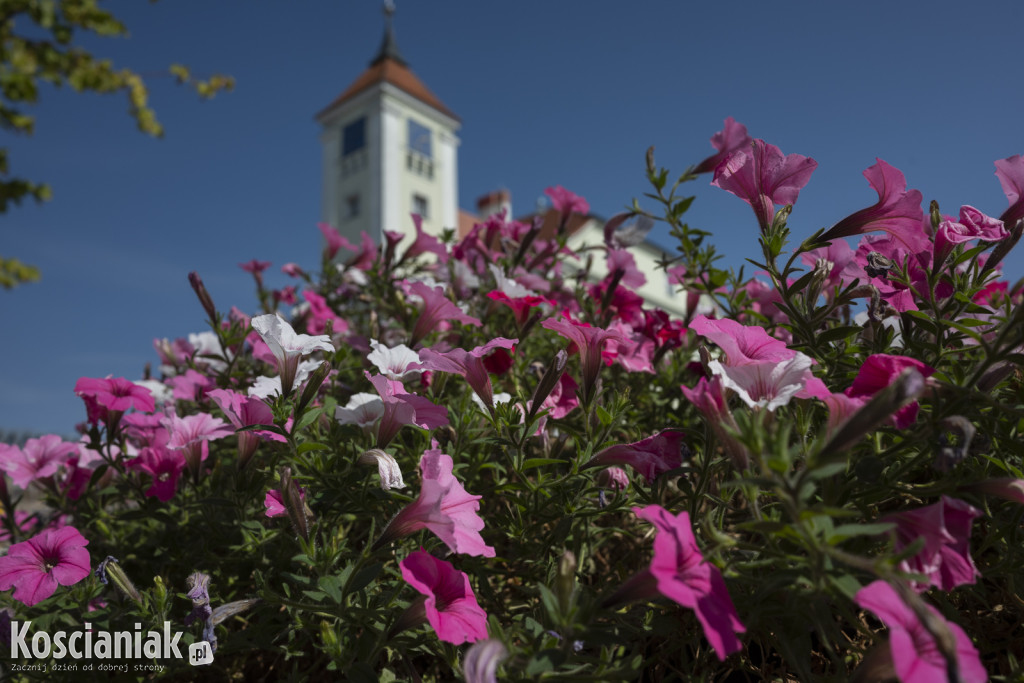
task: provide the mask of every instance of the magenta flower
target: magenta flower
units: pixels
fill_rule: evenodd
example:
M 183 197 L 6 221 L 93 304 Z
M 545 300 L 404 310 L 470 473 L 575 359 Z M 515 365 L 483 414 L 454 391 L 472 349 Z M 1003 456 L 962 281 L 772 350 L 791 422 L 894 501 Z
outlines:
M 798 353 L 788 348 L 784 342 L 772 337 L 761 327 L 743 325 L 731 319 L 710 319 L 703 315 L 697 315 L 691 320 L 690 329 L 706 338 L 722 349 L 726 356 L 726 365 L 733 366 L 766 363 L 779 363 L 793 359 Z
M 995 161 L 996 171 L 995 173 L 1010 204 L 1000 217 L 1004 224 L 1012 229 L 1020 219 L 1024 217 L 1024 157 L 1018 154 L 1002 160 Z
M 748 148 L 753 141 L 747 133 L 747 127 L 737 122 L 731 117 L 725 119 L 723 129 L 712 136 L 710 141 L 717 153 L 705 159 L 694 168 L 693 173 L 697 174 L 714 171 L 719 164 L 734 151 Z
M 383 450 L 404 425 L 415 425 L 428 430 L 448 424 L 447 409 L 442 406 L 438 406 L 425 397 L 407 393 L 401 381 L 391 380 L 381 375 L 371 377 L 367 371 L 366 376 L 376 389 L 384 404 L 377 435 L 377 447 Z
M 301 334 L 296 334 L 291 325 L 275 314 L 267 314 L 252 318 L 251 323 L 253 328 L 260 336 L 274 355 L 281 380 L 283 392 L 286 396 L 291 391 L 301 357 L 319 350 L 333 353 L 334 347 L 327 335 L 312 336 Z
M 28 540 L 11 546 L 6 556 L 0 558 L 0 590 L 15 588 L 13 598 L 31 606 L 43 601 L 54 593 L 58 585 L 71 586 L 88 576 L 90 569 L 89 553 L 85 548 L 88 542 L 75 527 L 65 526 L 58 529 L 47 530 Z
M 391 520 L 374 546 L 378 548 L 391 541 L 408 535 L 425 528 L 430 530 L 444 542 L 452 552 L 487 557 L 495 557 L 494 547 L 486 545 L 480 533 L 485 524 L 477 512 L 481 496 L 469 494 L 453 474 L 453 462 L 450 456 L 435 448 L 424 452 L 419 465 L 422 480 L 419 498 L 404 508 Z
M 762 233 L 767 232 L 773 221 L 775 213 L 774 205 L 791 205 L 796 202 L 799 192 L 807 183 L 817 164 L 814 160 L 797 154 L 783 155 L 780 149 L 756 138 L 748 149 L 737 149 L 716 167 L 712 184 L 737 196 L 751 205 L 757 217 Z
M 421 549 L 408 555 L 400 564 L 403 578 L 426 598 L 423 604 L 427 620 L 434 629 L 440 640 L 457 645 L 487 638 L 486 614 L 479 606 L 467 575 L 457 570 L 448 562 L 435 558 Z
M 348 239 L 343 236 L 333 227 L 326 223 L 321 222 L 316 225 L 326 240 L 325 256 L 327 260 L 332 260 L 340 249 L 344 248 L 355 252 L 356 248 Z
M 288 513 L 282 493 L 276 489 L 271 489 L 266 492 L 264 503 L 266 509 L 265 515 L 271 518 L 288 515 Z M 303 487 L 298 487 L 300 500 L 304 500 L 305 496 L 305 491 Z
M 309 305 L 309 314 L 306 325 L 308 330 L 315 335 L 325 336 L 328 321 L 331 321 L 332 334 L 342 334 L 348 330 L 348 324 L 343 318 L 339 317 L 327 303 L 326 298 L 311 290 L 303 290 L 303 296 Z
M 903 370 L 909 367 L 916 369 L 925 378 L 930 377 L 936 370 L 913 358 L 886 354 L 873 354 L 866 359 L 852 385 L 845 392 L 850 398 L 869 397 L 893 383 Z M 916 401 L 902 408 L 892 416 L 896 428 L 905 429 L 915 422 L 919 407 Z
M 937 227 L 934 239 L 934 258 L 933 262 L 937 267 L 944 263 L 956 244 L 961 244 L 974 239 L 979 239 L 989 242 L 999 241 L 1006 238 L 1009 234 L 1002 221 L 989 217 L 973 207 L 966 205 L 960 208 L 960 221 L 944 220 Z
M 658 476 L 673 469 L 681 467 L 684 432 L 673 429 L 667 429 L 645 439 L 632 443 L 614 445 L 599 452 L 586 463 L 585 467 L 606 466 L 621 464 L 630 466 L 644 477 L 648 484 Z
M 223 438 L 234 433 L 233 429 L 222 420 L 205 413 L 199 413 L 182 418 L 175 415 L 171 415 L 164 419 L 163 423 L 170 436 L 166 447 L 172 450 L 182 450 L 186 462 L 193 473 L 198 473 L 199 464 L 206 459 L 208 452 L 208 441 Z
M 878 580 L 857 591 L 855 600 L 861 608 L 869 610 L 876 615 L 889 630 L 889 644 L 893 663 L 897 675 L 903 683 L 930 683 L 947 680 L 946 661 L 933 637 L 921 623 L 910 607 L 906 605 L 894 588 L 882 580 Z M 979 653 L 963 630 L 956 624 L 946 621 L 938 611 L 930 605 L 925 606 L 938 619 L 944 621 L 956 640 L 956 650 L 960 679 L 964 683 L 981 683 L 987 680 L 987 673 L 980 661 Z
M 456 348 L 446 352 L 436 352 L 429 348 L 422 349 L 419 354 L 421 361 L 418 365 L 419 369 L 458 374 L 463 377 L 488 409 L 493 408 L 493 391 L 488 371 L 485 365 L 485 357 L 496 349 L 512 349 L 519 340 L 499 337 L 469 351 L 460 348 Z
M 144 412 L 151 412 L 155 410 L 155 402 L 149 390 L 123 378 L 90 378 L 82 377 L 76 383 L 74 391 L 85 402 L 89 422 L 94 424 L 103 421 L 111 431 L 115 431 L 122 414 L 132 408 Z
M 567 339 L 574 344 L 580 355 L 581 369 L 584 390 L 588 395 L 597 379 L 602 361 L 602 352 L 606 342 L 612 340 L 622 342 L 628 341 L 620 332 L 594 327 L 587 324 L 574 321 L 563 313 L 564 321 L 556 318 L 550 318 L 541 322 L 542 327 L 554 331 Z
M 876 163 L 862 173 L 870 185 L 878 194 L 878 202 L 874 205 L 856 212 L 838 222 L 821 237 L 823 242 L 874 231 L 884 231 L 903 244 L 912 253 L 919 253 L 928 239 L 922 230 L 923 211 L 921 207 L 922 195 L 918 190 L 908 190 L 904 174 L 884 161 L 876 158 Z
M 921 537 L 925 540 L 925 545 L 916 555 L 900 562 L 900 569 L 905 572 L 926 575 L 928 583 L 946 591 L 952 590 L 956 586 L 975 583 L 976 577 L 980 575 L 969 553 L 972 520 L 982 514 L 979 510 L 960 500 L 942 496 L 940 502 L 914 510 L 892 514 L 885 517 L 880 521 L 895 523 L 895 549 L 897 553 Z M 914 585 L 920 590 L 926 589 L 928 585 Z
M 423 302 L 423 307 L 419 316 L 415 322 L 411 337 L 410 346 L 414 346 L 421 340 L 437 328 L 441 321 L 454 320 L 467 325 L 482 326 L 480 320 L 465 313 L 445 296 L 443 288 L 439 287 L 431 287 L 424 282 L 416 281 L 406 285 L 405 289 L 408 295 L 419 297 Z
M 208 396 L 216 403 L 236 430 L 247 426 L 258 425 L 274 425 L 273 412 L 267 404 L 258 397 L 246 395 L 229 390 L 216 389 L 208 392 Z M 244 466 L 257 449 L 260 439 L 286 442 L 286 438 L 278 433 L 266 430 L 249 431 L 238 431 L 238 451 L 239 463 Z
M 657 592 L 685 607 L 693 609 L 704 630 L 705 636 L 722 662 L 728 655 L 743 648 L 738 634 L 746 631 L 739 619 L 719 569 L 704 559 L 696 543 L 688 513 L 684 511 L 675 516 L 658 505 L 650 505 L 644 508 L 632 508 L 640 518 L 652 523 L 657 529 L 654 541 L 652 562 L 649 569 L 637 576 L 648 574 L 656 581 Z
M 185 457 L 181 452 L 159 446 L 157 447 L 146 447 L 142 449 L 137 457 L 133 458 L 127 462 L 128 467 L 139 470 L 152 477 L 152 484 L 149 489 L 144 492 L 147 497 L 155 497 L 162 502 L 168 502 L 175 494 L 178 480 L 186 465 Z
M 422 226 L 422 217 L 418 214 L 413 213 L 411 217 L 413 221 L 416 233 L 416 236 L 412 244 L 406 249 L 401 258 L 399 263 L 403 263 L 420 255 L 426 253 L 432 253 L 436 255 L 440 263 L 447 263 L 449 256 L 447 249 L 443 243 L 435 237 L 424 232 Z
M 702 376 L 693 390 L 684 385 L 680 387 L 685 398 L 697 407 L 702 414 L 706 423 L 713 431 L 718 442 L 733 461 L 734 466 L 741 471 L 749 465 L 749 452 L 731 433 L 739 429 L 725 399 L 725 389 L 721 375 L 715 375 L 709 380 Z
M 70 456 L 78 453 L 78 444 L 65 442 L 58 435 L 47 435 L 37 438 L 28 439 L 22 449 L 14 445 L 0 444 L 0 471 L 5 472 L 16 486 L 25 489 L 34 480 L 49 477 L 57 473 L 58 469 L 67 463 Z
M 585 199 L 559 185 L 552 187 L 548 187 L 544 192 L 550 199 L 553 207 L 561 213 L 563 221 L 565 220 L 574 212 L 584 215 L 588 214 L 590 209 L 589 203 Z
M 270 261 L 261 261 L 253 258 L 251 261 L 239 264 L 239 267 L 245 271 L 255 275 L 263 272 L 272 265 Z

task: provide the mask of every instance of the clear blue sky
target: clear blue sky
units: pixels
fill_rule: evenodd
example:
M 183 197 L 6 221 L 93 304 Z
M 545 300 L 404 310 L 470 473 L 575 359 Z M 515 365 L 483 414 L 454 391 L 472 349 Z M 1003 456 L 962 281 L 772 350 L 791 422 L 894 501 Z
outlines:
M 416 74 L 462 119 L 459 192 L 463 208 L 497 186 L 511 190 L 515 212 L 527 212 L 548 185 L 560 184 L 588 198 L 595 213 L 610 216 L 644 191 L 643 155 L 654 144 L 659 163 L 678 171 L 711 153 L 708 139 L 729 115 L 748 126 L 751 135 L 820 162 L 789 223 L 797 235 L 808 234 L 876 201 L 861 172 L 879 156 L 902 170 L 915 188 L 953 214 L 966 202 L 996 216 L 1007 206 L 991 162 L 1024 151 L 1024 90 L 1019 67 L 1024 4 L 1010 0 L 986 2 L 636 2 L 585 0 L 494 2 L 397 0 L 396 29 L 399 47 Z M 124 98 L 43 88 L 34 137 L 15 140 L 5 133 L 13 175 L 51 182 L 55 199 L 0 215 L 0 253 L 40 266 L 43 280 L 0 295 L 4 318 L 0 380 L 0 428 L 69 434 L 85 413 L 72 388 L 80 375 L 140 377 L 145 362 L 157 363 L 151 340 L 204 330 L 203 314 L 185 278 L 190 269 L 200 272 L 219 307 L 255 310 L 251 279 L 236 264 L 255 258 L 274 261 L 269 283 L 284 284 L 278 267 L 289 260 L 314 268 L 320 245 L 320 146 L 313 116 L 362 72 L 380 44 L 383 22 L 378 0 L 323 1 L 168 0 L 154 4 L 123 0 L 107 4 L 131 29 L 131 39 L 87 39 L 88 49 L 148 75 L 180 61 L 199 73 L 224 72 L 237 78 L 237 90 L 204 103 L 166 78 L 150 79 L 152 101 L 167 132 L 161 141 L 136 133 Z M 743 202 L 706 182 L 695 183 L 690 224 L 712 230 L 734 264 L 757 254 L 754 214 Z M 1007 265 L 1012 280 L 1024 275 L 1024 258 L 1018 254 Z

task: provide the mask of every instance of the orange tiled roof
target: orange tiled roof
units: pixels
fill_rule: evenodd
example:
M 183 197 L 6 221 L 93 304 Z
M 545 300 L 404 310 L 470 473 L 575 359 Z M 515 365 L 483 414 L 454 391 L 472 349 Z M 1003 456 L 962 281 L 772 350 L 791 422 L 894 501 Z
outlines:
M 400 89 L 415 98 L 457 121 L 462 121 L 438 99 L 409 68 L 399 61 L 389 57 L 376 61 L 327 107 L 317 114 L 316 119 L 321 118 L 340 105 L 376 84 L 386 82 Z

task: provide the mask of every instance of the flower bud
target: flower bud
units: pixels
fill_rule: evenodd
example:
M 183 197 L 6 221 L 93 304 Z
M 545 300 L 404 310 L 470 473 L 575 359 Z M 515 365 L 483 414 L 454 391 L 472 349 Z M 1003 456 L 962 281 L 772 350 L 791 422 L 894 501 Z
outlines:
M 102 584 L 106 584 L 111 581 L 128 597 L 141 606 L 142 604 L 142 597 L 131 581 L 120 566 L 117 559 L 112 556 L 108 556 L 96 567 L 95 574 Z
M 563 349 L 558 351 L 554 357 L 549 363 L 545 372 L 535 390 L 530 403 L 529 417 L 532 418 L 540 409 L 542 405 L 557 385 L 563 374 L 568 362 L 568 353 Z
M 189 281 L 211 322 L 216 322 L 217 314 L 216 308 L 198 273 L 193 271 L 188 274 Z
M 366 465 L 377 465 L 381 488 L 386 491 L 393 488 L 405 488 L 405 484 L 398 463 L 392 455 L 380 449 L 370 449 L 359 456 L 358 463 Z

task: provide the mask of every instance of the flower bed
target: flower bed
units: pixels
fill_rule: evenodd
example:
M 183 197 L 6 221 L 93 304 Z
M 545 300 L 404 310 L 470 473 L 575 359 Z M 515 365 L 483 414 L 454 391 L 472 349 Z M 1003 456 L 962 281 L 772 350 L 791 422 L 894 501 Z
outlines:
M 1002 280 L 999 265 L 1024 232 L 1024 160 L 1018 155 L 995 163 L 1010 205 L 998 219 L 967 205 L 947 216 L 881 159 L 864 173 L 879 201 L 792 245 L 789 216 L 817 163 L 750 137 L 731 118 L 712 140 L 716 153 L 674 179 L 647 154 L 652 207 L 611 219 L 603 243 L 578 254 L 566 248 L 568 220 L 587 203 L 560 187 L 548 191 L 562 221 L 557 234 L 541 237 L 540 226 L 493 216 L 460 240 L 386 233 L 386 245 L 351 244 L 327 224 L 319 274 L 286 263 L 293 285 L 272 291 L 262 282 L 267 261 L 241 264 L 256 281 L 259 310 L 220 309 L 196 273 L 189 276 L 211 329 L 182 339 L 156 341 L 160 372 L 142 381 L 82 377 L 74 388 L 86 407 L 80 442 L 51 435 L 0 449 L 4 555 L 0 560 L 0 635 L 14 655 L 0 664 L 16 680 L 54 680 L 64 664 L 108 663 L 92 642 L 91 658 L 39 653 L 59 632 L 132 632 L 153 647 L 136 644 L 125 668 L 84 669 L 126 679 L 403 680 L 832 680 L 975 681 L 1022 676 L 1024 604 L 1016 591 L 1024 582 L 1021 363 L 1024 328 L 1020 287 Z M 680 190 L 702 174 L 752 206 L 763 255 L 754 280 L 719 268 L 711 235 L 682 222 L 690 201 Z M 651 307 L 633 292 L 646 280 L 628 251 L 647 219 L 664 220 L 680 247 L 664 266 L 690 305 L 683 320 Z M 196 669 L 164 648 L 173 629 L 182 646 L 207 642 L 214 661 Z M 586 259 L 606 260 L 608 276 L 590 279 Z M 26 507 L 28 488 L 42 495 L 46 507 Z

